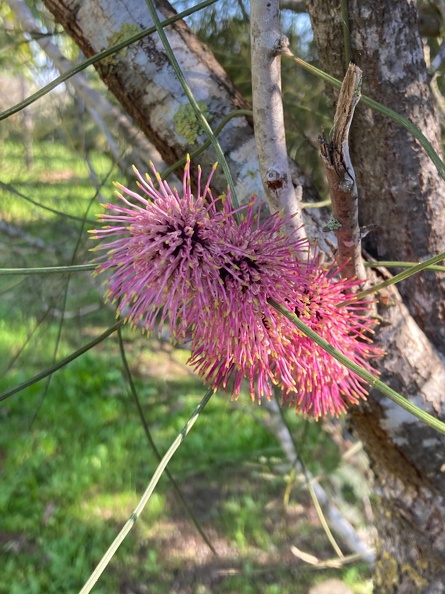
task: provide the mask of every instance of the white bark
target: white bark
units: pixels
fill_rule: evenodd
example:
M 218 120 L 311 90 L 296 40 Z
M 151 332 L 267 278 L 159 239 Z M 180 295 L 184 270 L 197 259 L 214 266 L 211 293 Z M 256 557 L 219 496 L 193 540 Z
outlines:
M 281 94 L 281 53 L 288 48 L 288 39 L 280 34 L 280 26 L 278 0 L 265 1 L 261 0 L 251 0 L 251 48 L 253 105 L 256 146 L 258 151 L 261 177 L 271 212 L 282 211 L 289 231 L 302 238 L 306 236 L 304 230 L 302 212 L 299 204 L 302 194 L 301 186 L 297 192 L 293 186 L 288 161 L 285 134 L 283 106 Z

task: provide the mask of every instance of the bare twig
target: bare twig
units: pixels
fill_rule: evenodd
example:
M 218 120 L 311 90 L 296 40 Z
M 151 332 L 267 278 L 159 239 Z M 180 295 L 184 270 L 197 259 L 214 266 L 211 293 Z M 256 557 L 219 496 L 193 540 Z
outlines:
M 360 98 L 362 71 L 355 65 L 350 63 L 344 79 L 339 96 L 330 142 L 323 135 L 319 140 L 322 159 L 325 169 L 332 202 L 333 218 L 328 225 L 336 234 L 338 242 L 338 261 L 342 268 L 342 276 L 347 277 L 355 277 L 366 280 L 366 273 L 361 256 L 361 242 L 360 229 L 358 221 L 358 196 L 356 180 L 349 153 L 349 132 L 355 108 Z
M 283 109 L 281 94 L 281 65 L 280 54 L 287 49 L 289 43 L 286 37 L 280 34 L 279 21 L 279 0 L 266 1 L 260 0 L 251 0 L 251 34 L 253 109 L 256 144 L 259 158 L 261 177 L 271 212 L 282 211 L 285 217 L 292 217 L 287 220 L 287 229 L 301 237 L 305 237 L 302 214 L 297 193 L 293 187 L 286 148 Z M 300 199 L 302 190 L 299 186 L 298 191 Z

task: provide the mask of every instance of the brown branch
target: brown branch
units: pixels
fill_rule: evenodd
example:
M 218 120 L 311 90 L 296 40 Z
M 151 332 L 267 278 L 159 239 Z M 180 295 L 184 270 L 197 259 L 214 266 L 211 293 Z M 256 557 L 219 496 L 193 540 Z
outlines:
M 349 151 L 349 132 L 355 108 L 360 98 L 360 91 L 362 76 L 362 71 L 355 65 L 351 63 L 344 78 L 334 119 L 334 125 L 330 142 L 323 136 L 319 138 L 321 155 L 325 169 L 332 202 L 332 219 L 327 226 L 335 232 L 338 243 L 338 261 L 342 267 L 342 276 L 347 277 L 356 277 L 363 280 L 367 278 L 361 255 L 361 242 L 360 229 L 358 221 L 358 194 L 355 174 L 351 161 Z

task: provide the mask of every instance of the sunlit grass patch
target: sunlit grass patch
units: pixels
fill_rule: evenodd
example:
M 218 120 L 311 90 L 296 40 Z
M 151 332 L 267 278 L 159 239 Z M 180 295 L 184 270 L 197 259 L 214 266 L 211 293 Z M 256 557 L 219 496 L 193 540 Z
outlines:
M 34 149 L 34 165 L 30 170 L 26 169 L 17 143 L 7 142 L 3 145 L 2 175 L 0 181 L 7 186 L 0 187 L 1 211 L 2 218 L 10 223 L 35 225 L 39 222 L 52 220 L 59 215 L 38 206 L 48 207 L 65 215 L 70 215 L 82 218 L 88 213 L 88 218 L 93 219 L 96 212 L 100 212 L 99 202 L 104 199 L 109 200 L 113 198 L 114 190 L 111 182 L 117 174 L 117 170 L 113 170 L 112 165 L 108 157 L 100 153 L 91 153 L 91 165 L 95 172 L 95 177 L 91 177 L 91 173 L 85 161 L 78 158 L 74 152 L 60 143 L 37 143 Z M 95 189 L 94 184 L 108 177 L 108 182 L 100 188 L 100 193 Z M 38 204 L 33 204 L 28 198 Z

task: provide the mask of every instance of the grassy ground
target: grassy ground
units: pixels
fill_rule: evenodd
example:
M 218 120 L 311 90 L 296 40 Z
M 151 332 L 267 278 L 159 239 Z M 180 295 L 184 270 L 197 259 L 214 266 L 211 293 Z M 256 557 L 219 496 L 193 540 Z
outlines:
M 93 591 L 99 594 L 234 593 L 309 593 L 314 585 L 333 578 L 356 594 L 370 593 L 369 570 L 361 564 L 331 569 L 317 569 L 292 555 L 291 545 L 325 560 L 334 557 L 301 477 L 292 478 L 275 437 L 265 428 L 266 412 L 245 397 L 233 404 L 225 394 L 214 395 L 169 467 L 183 495 L 217 553 L 213 555 L 194 526 L 166 476 L 161 481 L 147 507 Z M 158 463 L 148 443 L 125 373 L 115 334 L 62 370 L 0 403 L 0 594 L 64 594 L 78 591 L 137 504 Z M 1 220 L 9 225 L 0 244 L 0 267 L 82 262 L 88 258 L 87 222 L 98 209 L 98 197 L 112 199 L 111 180 L 119 177 L 105 157 L 91 155 L 93 178 L 88 167 L 60 143 L 37 146 L 34 169 L 24 172 L 21 145 L 5 142 L 1 152 L 4 166 L 0 186 Z M 100 334 L 114 322 L 114 312 L 103 305 L 99 287 L 87 272 L 77 275 L 0 277 L 0 389 L 1 393 L 51 365 Z M 159 452 L 165 452 L 205 393 L 205 386 L 186 368 L 187 351 L 124 329 L 124 345 L 146 421 Z M 352 478 L 345 480 L 346 468 L 341 456 L 346 445 L 339 425 L 307 423 L 288 410 L 289 421 L 297 440 L 302 442 L 311 471 L 329 476 L 332 491 L 346 503 L 345 514 L 359 515 L 359 494 Z M 28 198 L 63 213 L 64 217 L 30 203 Z M 107 178 L 104 187 L 93 188 L 94 180 Z

